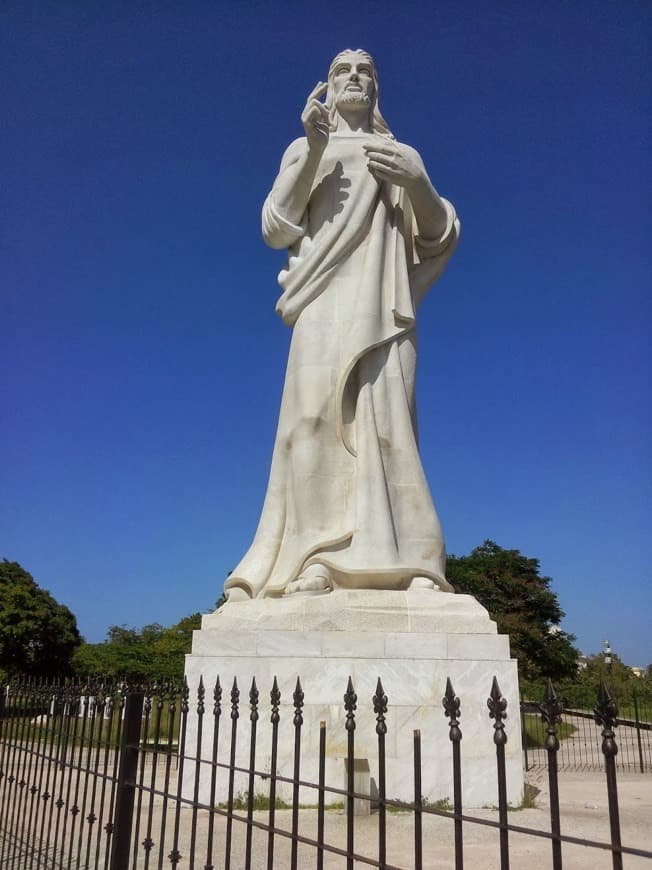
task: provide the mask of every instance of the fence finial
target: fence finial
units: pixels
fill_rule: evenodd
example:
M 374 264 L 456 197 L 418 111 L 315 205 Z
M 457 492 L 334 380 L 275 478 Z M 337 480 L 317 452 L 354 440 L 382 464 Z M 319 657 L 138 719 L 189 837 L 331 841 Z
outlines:
M 355 716 L 354 712 L 357 706 L 357 696 L 354 690 L 351 676 L 349 676 L 346 692 L 344 696 L 344 704 L 346 712 L 346 722 L 345 727 L 347 731 L 351 731 L 355 729 Z
M 453 742 L 459 742 L 462 738 L 462 734 L 459 727 L 460 709 L 460 700 L 456 695 L 449 676 L 446 683 L 445 695 L 441 701 L 445 711 L 445 715 L 449 718 L 449 739 Z
M 231 704 L 232 708 L 231 713 L 231 719 L 236 721 L 239 717 L 238 705 L 240 696 L 240 692 L 237 685 L 237 678 L 234 677 L 233 684 L 230 697 L 231 699 Z
M 547 725 L 547 735 L 545 743 L 546 750 L 554 751 L 558 751 L 560 746 L 556 731 L 556 726 L 561 723 L 561 715 L 563 711 L 563 704 L 559 699 L 554 688 L 552 681 L 548 679 L 543 699 L 539 705 L 538 705 L 542 720 Z
M 259 695 L 259 691 L 257 687 L 255 677 L 252 680 L 249 696 L 249 700 L 251 709 L 250 716 L 250 720 L 253 722 L 257 721 L 259 717 L 258 709 Z
M 270 721 L 274 724 L 278 723 L 280 718 L 279 709 L 281 698 L 281 694 L 278 685 L 277 677 L 274 675 L 273 685 L 270 692 L 271 712 Z
M 373 703 L 373 708 L 376 715 L 377 724 L 376 725 L 376 733 L 379 735 L 387 733 L 387 725 L 385 720 L 385 716 L 387 712 L 388 699 L 384 691 L 380 677 L 378 677 L 376 691 L 372 699 Z
M 597 702 L 594 708 L 595 719 L 597 723 L 602 726 L 602 735 L 603 739 L 602 748 L 603 753 L 607 756 L 615 757 L 619 751 L 615 740 L 614 729 L 618 724 L 618 709 L 615 701 L 611 696 L 603 679 L 598 690 Z
M 220 683 L 219 674 L 216 678 L 213 694 L 214 704 L 213 712 L 215 716 L 219 716 L 221 714 L 221 710 L 222 688 Z
M 295 689 L 293 696 L 294 706 L 295 710 L 294 717 L 294 725 L 297 726 L 303 723 L 302 709 L 304 701 L 304 693 L 302 689 L 299 677 L 297 677 Z
M 507 700 L 503 697 L 496 677 L 493 678 L 490 696 L 487 701 L 487 705 L 490 711 L 490 718 L 494 719 L 494 742 L 497 746 L 506 744 L 507 740 L 507 736 L 504 729 L 504 721 L 507 717 L 506 711 L 507 705 Z

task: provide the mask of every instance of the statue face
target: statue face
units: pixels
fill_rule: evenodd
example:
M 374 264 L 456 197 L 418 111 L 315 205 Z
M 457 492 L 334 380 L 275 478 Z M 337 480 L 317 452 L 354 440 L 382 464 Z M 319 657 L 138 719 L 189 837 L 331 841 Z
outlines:
M 349 109 L 359 108 L 368 111 L 375 101 L 375 88 L 372 64 L 368 58 L 355 52 L 345 53 L 340 57 L 332 73 L 333 98 L 336 108 L 345 107 Z

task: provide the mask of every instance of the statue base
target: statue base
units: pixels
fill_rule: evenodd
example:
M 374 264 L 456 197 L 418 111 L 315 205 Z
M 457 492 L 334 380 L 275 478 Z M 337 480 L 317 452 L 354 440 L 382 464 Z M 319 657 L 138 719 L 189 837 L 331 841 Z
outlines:
M 421 733 L 422 796 L 429 801 L 453 798 L 452 749 L 442 701 L 448 676 L 461 703 L 462 805 L 472 807 L 497 804 L 496 751 L 487 703 L 494 675 L 508 704 L 506 759 L 508 799 L 515 806 L 522 800 L 523 780 L 517 665 L 510 657 L 508 636 L 499 635 L 486 610 L 471 596 L 434 591 L 339 590 L 320 596 L 293 595 L 278 599 L 259 599 L 227 604 L 203 618 L 202 629 L 194 633 L 192 652 L 185 661 L 191 701 L 185 755 L 195 756 L 197 739 L 196 692 L 202 675 L 206 693 L 200 757 L 210 761 L 213 743 L 213 689 L 218 675 L 223 692 L 217 762 L 228 763 L 231 746 L 231 688 L 236 677 L 240 695 L 235 765 L 247 769 L 250 756 L 250 688 L 254 676 L 259 694 L 255 769 L 265 776 L 256 776 L 254 793 L 268 795 L 271 758 L 270 690 L 276 676 L 281 694 L 277 775 L 292 778 L 295 739 L 293 697 L 298 676 L 304 693 L 301 739 L 301 780 L 317 783 L 320 722 L 326 722 L 326 786 L 346 788 L 347 734 L 343 699 L 350 675 L 357 697 L 355 739 L 356 791 L 368 790 L 373 799 L 378 779 L 378 741 L 372 700 L 379 676 L 388 700 L 386 746 L 386 798 L 410 801 L 414 799 L 414 729 Z M 227 801 L 228 770 L 218 766 L 215 804 Z M 209 802 L 211 766 L 203 764 L 199 783 L 200 801 Z M 248 774 L 237 772 L 233 792 L 243 798 L 248 789 Z M 193 794 L 195 772 L 194 764 L 186 761 L 184 792 Z M 301 787 L 300 803 L 317 804 L 317 788 Z M 277 798 L 290 802 L 293 789 L 290 783 L 277 782 Z M 341 803 L 343 796 L 326 793 L 326 804 Z

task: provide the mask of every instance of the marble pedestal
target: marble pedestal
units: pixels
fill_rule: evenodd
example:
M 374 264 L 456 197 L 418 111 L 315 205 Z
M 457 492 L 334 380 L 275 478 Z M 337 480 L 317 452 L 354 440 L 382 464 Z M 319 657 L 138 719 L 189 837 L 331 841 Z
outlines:
M 388 702 L 386 746 L 387 797 L 413 801 L 413 731 L 421 731 L 422 793 L 427 800 L 452 799 L 452 752 L 442 700 L 448 676 L 461 702 L 463 801 L 468 808 L 497 803 L 496 755 L 487 702 L 494 675 L 508 703 L 506 727 L 508 738 L 506 749 L 508 800 L 515 805 L 521 801 L 523 784 L 517 665 L 510 657 L 508 636 L 499 635 L 486 610 L 471 596 L 429 591 L 338 590 L 326 595 L 253 600 L 228 604 L 203 618 L 201 630 L 194 632 L 192 652 L 186 659 L 186 676 L 192 694 L 185 754 L 195 756 L 197 733 L 194 699 L 201 674 L 206 688 L 206 712 L 203 723 L 202 758 L 212 758 L 212 691 L 218 674 L 223 691 L 218 760 L 228 762 L 231 742 L 230 693 L 235 676 L 240 692 L 236 764 L 247 768 L 250 749 L 249 692 L 254 676 L 260 695 L 255 769 L 269 774 L 271 757 L 270 690 L 276 675 L 281 693 L 277 773 L 292 777 L 294 742 L 292 697 L 298 675 L 305 695 L 301 744 L 301 779 L 317 783 L 320 721 L 327 722 L 326 785 L 344 789 L 347 737 L 343 699 L 350 675 L 357 695 L 355 757 L 363 766 L 368 762 L 372 796 L 378 780 L 376 720 L 371 700 L 380 676 Z M 210 767 L 202 765 L 199 800 L 208 802 L 210 795 Z M 228 771 L 218 767 L 216 803 L 226 800 Z M 191 795 L 194 785 L 195 765 L 186 761 L 184 790 Z M 317 804 L 317 790 L 301 788 L 301 804 Z M 244 795 L 248 787 L 246 774 L 237 773 L 234 793 Z M 257 776 L 254 792 L 268 794 L 269 780 Z M 291 785 L 278 783 L 277 795 L 287 801 L 291 796 Z M 341 797 L 327 795 L 326 803 L 341 802 Z

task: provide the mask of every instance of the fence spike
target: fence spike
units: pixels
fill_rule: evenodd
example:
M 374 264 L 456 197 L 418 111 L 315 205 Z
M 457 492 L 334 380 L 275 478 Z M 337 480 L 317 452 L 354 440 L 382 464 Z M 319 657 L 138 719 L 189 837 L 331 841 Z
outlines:
M 256 722 L 259 717 L 258 709 L 259 695 L 259 691 L 257 687 L 255 677 L 252 680 L 249 698 L 251 708 L 250 719 L 252 722 Z
M 280 718 L 279 714 L 279 710 L 281 695 L 278 685 L 277 678 L 278 677 L 274 676 L 273 685 L 270 692 L 271 712 L 271 720 L 272 724 L 277 724 Z
M 230 696 L 232 709 L 231 712 L 231 719 L 235 720 L 239 718 L 238 706 L 240 694 L 237 684 L 237 680 L 234 676 L 233 684 Z
M 507 700 L 503 697 L 496 677 L 493 678 L 490 696 L 487 701 L 487 705 L 490 711 L 490 718 L 494 719 L 494 742 L 497 746 L 506 744 L 507 740 L 507 736 L 504 729 L 504 721 L 507 717 L 506 711 L 507 705 Z
M 357 707 L 357 696 L 355 692 L 351 676 L 349 676 L 346 692 L 344 696 L 344 704 L 346 712 L 346 722 L 345 727 L 347 731 L 351 731 L 355 729 L 355 716 L 354 712 Z
M 595 721 L 602 726 L 602 735 L 603 739 L 602 748 L 603 753 L 607 756 L 616 757 L 618 750 L 613 729 L 618 725 L 618 709 L 615 701 L 610 694 L 604 680 L 601 680 L 596 703 L 594 709 Z
M 297 677 L 295 689 L 293 696 L 295 710 L 293 722 L 295 726 L 301 725 L 303 721 L 302 709 L 304 704 L 304 692 L 303 692 L 299 677 Z
M 556 726 L 562 722 L 561 715 L 563 711 L 563 705 L 559 699 L 554 688 L 552 681 L 548 679 L 543 699 L 538 706 L 540 711 L 542 720 L 547 725 L 547 735 L 545 743 L 546 749 L 557 752 L 560 746 L 558 738 L 556 734 Z
M 461 714 L 460 709 L 461 705 L 460 700 L 456 695 L 450 677 L 447 677 L 446 687 L 444 696 L 442 700 L 442 705 L 445 712 L 445 716 L 449 718 L 449 739 L 453 742 L 459 742 L 462 738 L 462 734 L 459 725 L 459 721 Z
M 221 710 L 222 688 L 220 683 L 219 674 L 216 678 L 213 694 L 214 704 L 213 712 L 215 717 L 221 715 Z
M 197 693 L 197 712 L 199 716 L 203 716 L 205 709 L 205 688 L 202 674 L 200 677 Z
M 376 733 L 379 735 L 387 733 L 387 726 L 385 718 L 387 711 L 388 699 L 384 691 L 380 677 L 378 677 L 376 691 L 372 698 L 373 706 L 377 721 L 376 728 Z

